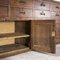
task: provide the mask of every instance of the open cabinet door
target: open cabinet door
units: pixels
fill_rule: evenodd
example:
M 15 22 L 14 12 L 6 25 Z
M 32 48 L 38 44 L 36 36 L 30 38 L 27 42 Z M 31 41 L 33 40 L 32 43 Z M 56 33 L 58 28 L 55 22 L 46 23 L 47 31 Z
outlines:
M 55 53 L 55 39 L 54 41 L 55 33 L 55 22 L 51 20 L 45 20 L 47 21 L 38 20 L 40 21 L 36 20 L 31 22 L 32 23 L 31 26 L 31 40 L 32 38 L 31 42 L 32 44 L 31 45 L 33 50 L 41 52 L 44 52 Z

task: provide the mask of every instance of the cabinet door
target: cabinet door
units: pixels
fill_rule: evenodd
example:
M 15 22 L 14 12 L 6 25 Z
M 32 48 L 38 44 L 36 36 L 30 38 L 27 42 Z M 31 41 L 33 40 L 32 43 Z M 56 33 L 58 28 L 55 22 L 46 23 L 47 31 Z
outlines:
M 47 52 L 54 53 L 55 51 L 55 43 L 54 38 L 55 34 L 54 29 L 54 21 L 44 21 L 40 20 L 42 21 L 32 21 L 32 49 L 36 51 Z
M 11 7 L 15 7 L 26 8 L 32 8 L 33 7 L 32 4 L 32 0 L 10 0 L 10 3 Z
M 6 20 L 8 17 L 8 7 L 1 7 L 0 5 L 0 20 Z

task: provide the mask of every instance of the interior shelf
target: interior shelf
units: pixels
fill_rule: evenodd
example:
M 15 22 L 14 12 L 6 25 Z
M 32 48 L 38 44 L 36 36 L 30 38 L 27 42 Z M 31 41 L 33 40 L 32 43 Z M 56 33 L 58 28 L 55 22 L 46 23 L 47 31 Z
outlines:
M 22 33 L 9 33 L 5 34 L 0 34 L 0 39 L 12 38 L 18 38 L 29 37 L 30 35 Z
M 14 21 L 12 22 L 0 22 L 0 58 L 3 57 L 5 57 L 17 54 L 29 51 L 31 47 L 30 44 L 31 46 L 30 38 L 31 38 L 30 34 L 31 36 L 31 28 L 30 30 L 31 26 L 31 22 L 29 21 Z
M 23 51 L 24 50 L 28 50 L 30 48 L 24 45 L 15 44 L 11 44 L 11 45 L 0 46 L 0 55 L 4 54 L 5 53 L 13 51 L 14 52 L 15 51 L 16 52 L 18 50 Z

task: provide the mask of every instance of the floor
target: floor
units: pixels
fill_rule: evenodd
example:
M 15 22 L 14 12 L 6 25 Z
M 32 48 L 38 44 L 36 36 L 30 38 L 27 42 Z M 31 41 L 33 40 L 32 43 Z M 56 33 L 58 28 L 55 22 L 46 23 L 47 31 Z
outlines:
M 1 59 L 0 60 L 60 60 L 60 44 L 56 46 L 56 54 L 52 54 L 48 53 L 45 54 L 33 51 L 31 51 L 20 54 L 13 56 Z

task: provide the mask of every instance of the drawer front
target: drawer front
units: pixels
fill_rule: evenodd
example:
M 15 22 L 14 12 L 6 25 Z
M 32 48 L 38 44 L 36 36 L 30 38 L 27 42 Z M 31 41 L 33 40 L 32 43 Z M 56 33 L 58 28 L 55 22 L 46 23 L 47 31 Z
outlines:
M 32 10 L 28 9 L 24 9 L 16 8 L 11 8 L 11 17 L 14 18 L 18 19 L 19 17 L 19 19 L 22 18 L 23 19 L 24 18 L 28 18 L 32 17 Z
M 51 12 L 51 18 L 56 20 L 60 20 L 60 12 Z
M 8 17 L 8 8 L 6 7 L 1 7 L 0 5 L 0 15 L 1 19 L 3 17 L 5 17 L 3 18 Z
M 32 8 L 32 0 L 11 0 L 10 3 L 11 7 L 15 7 L 26 8 Z
M 9 0 L 0 0 L 0 6 L 8 6 L 9 2 Z
M 39 1 L 35 0 L 34 3 L 34 7 L 32 8 L 37 9 L 49 10 L 49 2 L 43 1 Z
M 36 10 L 33 12 L 33 16 L 34 18 L 38 18 L 41 19 L 39 18 L 44 19 L 49 19 L 50 17 L 50 12 L 48 11 L 43 11 Z
M 55 12 L 60 11 L 60 4 L 56 4 L 52 3 L 50 5 L 50 10 L 53 11 L 57 11 Z

